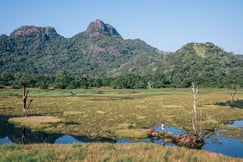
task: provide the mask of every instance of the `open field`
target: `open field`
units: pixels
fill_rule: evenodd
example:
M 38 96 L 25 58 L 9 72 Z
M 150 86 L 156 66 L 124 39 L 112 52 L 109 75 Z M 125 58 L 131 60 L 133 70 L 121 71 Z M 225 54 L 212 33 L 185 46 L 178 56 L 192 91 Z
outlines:
M 22 90 L 6 89 L 0 89 L 0 113 L 3 120 L 7 120 L 16 125 L 24 126 L 33 130 L 39 130 L 52 133 L 60 133 L 74 135 L 91 137 L 126 138 L 142 138 L 146 137 L 147 127 L 165 122 L 167 126 L 173 126 L 185 130 L 191 130 L 191 116 L 186 111 L 192 111 L 192 98 L 191 89 L 163 89 L 141 90 L 123 90 L 101 89 L 91 89 L 85 90 L 81 89 L 71 90 L 48 90 L 30 89 L 29 99 L 33 99 L 29 113 L 29 117 L 21 117 L 22 111 Z M 12 160 L 22 161 L 29 156 L 40 161 L 44 159 L 66 161 L 84 160 L 85 161 L 150 161 L 179 161 L 209 161 L 241 161 L 238 159 L 231 159 L 218 155 L 197 150 L 193 150 L 182 148 L 171 148 L 140 143 L 140 144 L 123 145 L 105 144 L 94 143 L 92 144 L 62 146 L 64 145 L 28 145 L 0 146 L 0 154 L 4 154 L 4 158 L 7 162 Z M 202 111 L 202 123 L 204 135 L 209 135 L 212 130 L 225 129 L 224 135 L 235 137 L 243 137 L 242 129 L 224 125 L 230 121 L 243 119 L 243 91 L 239 90 L 236 96 L 237 101 L 234 108 L 227 105 L 230 98 L 230 90 L 220 89 L 199 89 L 199 93 L 197 99 L 197 109 Z M 100 157 L 95 160 L 94 157 Z M 23 150 L 26 153 L 22 154 Z

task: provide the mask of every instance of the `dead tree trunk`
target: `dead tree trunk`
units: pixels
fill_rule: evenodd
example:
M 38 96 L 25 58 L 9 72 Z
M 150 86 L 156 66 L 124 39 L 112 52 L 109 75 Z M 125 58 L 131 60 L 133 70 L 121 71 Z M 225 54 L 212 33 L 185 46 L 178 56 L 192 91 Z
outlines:
M 235 106 L 235 98 L 237 90 L 237 87 L 234 88 L 232 85 L 232 89 L 235 91 L 231 92 L 231 95 L 230 106 Z
M 172 138 L 172 142 L 179 145 L 188 147 L 193 148 L 200 148 L 205 144 L 204 140 L 200 136 L 202 132 L 202 124 L 201 120 L 202 116 L 202 112 L 200 115 L 200 122 L 201 126 L 199 127 L 197 114 L 196 103 L 197 95 L 198 91 L 198 87 L 195 87 L 193 82 L 192 86 L 193 102 L 193 108 L 192 112 L 184 110 L 185 111 L 191 114 L 192 114 L 192 126 L 194 133 L 195 134 L 188 133 L 177 135 L 173 135 Z
M 23 82 L 22 84 L 23 86 L 23 112 L 22 116 L 27 116 L 28 114 L 28 110 L 30 107 L 30 105 L 33 100 L 31 99 L 28 104 L 27 106 L 27 100 L 29 91 L 27 89 L 26 91 L 26 86 Z
M 194 85 L 194 83 L 192 83 L 192 87 L 193 101 L 193 106 L 192 117 L 192 121 L 193 129 L 196 135 L 199 135 L 198 124 L 197 119 L 198 121 L 197 117 L 196 102 L 198 90 L 198 87 L 195 88 Z

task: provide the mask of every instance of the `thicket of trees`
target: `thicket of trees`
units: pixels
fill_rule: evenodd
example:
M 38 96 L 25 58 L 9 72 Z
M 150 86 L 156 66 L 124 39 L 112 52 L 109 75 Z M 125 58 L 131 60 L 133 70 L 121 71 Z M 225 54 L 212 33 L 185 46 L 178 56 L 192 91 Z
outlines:
M 34 87 L 44 89 L 50 88 L 65 89 L 87 88 L 96 87 L 101 87 L 106 86 L 111 87 L 115 89 L 137 89 L 142 88 L 140 89 L 151 88 L 164 88 L 168 87 L 185 88 L 190 87 L 190 84 L 193 82 L 197 83 L 198 86 L 203 87 L 210 87 L 223 88 L 228 87 L 229 89 L 231 85 L 236 85 L 243 86 L 243 82 L 241 78 L 234 78 L 234 80 L 231 78 L 223 78 L 223 76 L 215 80 L 214 77 L 205 79 L 200 77 L 196 78 L 190 77 L 182 79 L 179 79 L 175 76 L 171 75 L 165 76 L 167 75 L 141 76 L 131 75 L 115 77 L 94 77 L 96 76 L 84 77 L 72 76 L 65 72 L 59 73 L 56 75 L 44 75 L 36 74 L 16 73 L 12 73 L 7 72 L 0 74 L 0 86 L 4 87 L 5 86 L 10 86 L 14 88 L 21 88 L 23 82 L 29 87 Z
M 145 78 L 143 77 L 136 76 L 130 75 L 126 77 L 118 77 L 114 78 L 104 77 L 79 77 L 68 75 L 65 71 L 54 76 L 46 75 L 31 74 L 17 73 L 4 73 L 0 74 L 0 85 L 3 86 L 10 86 L 14 88 L 20 88 L 22 87 L 22 83 L 24 83 L 29 87 L 37 87 L 43 89 L 51 88 L 66 89 L 84 88 L 97 87 L 108 86 L 110 87 L 119 89 L 124 88 L 147 88 L 147 83 Z

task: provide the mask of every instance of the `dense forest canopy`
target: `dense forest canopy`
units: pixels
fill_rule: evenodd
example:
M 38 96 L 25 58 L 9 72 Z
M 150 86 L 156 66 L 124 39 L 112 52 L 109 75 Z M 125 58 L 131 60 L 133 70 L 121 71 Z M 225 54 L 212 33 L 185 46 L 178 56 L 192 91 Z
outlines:
M 180 49 L 173 53 L 161 51 L 147 44 L 143 41 L 139 39 L 132 40 L 130 39 L 125 40 L 114 27 L 99 20 L 97 20 L 89 24 L 86 31 L 77 34 L 71 38 L 65 38 L 57 33 L 54 28 L 50 27 L 23 26 L 13 31 L 9 36 L 5 35 L 0 35 L 0 85 L 4 86 L 9 85 L 16 87 L 20 86 L 21 81 L 25 81 L 29 86 L 45 88 L 49 87 L 62 88 L 82 88 L 108 86 L 115 88 L 149 88 L 172 87 L 188 87 L 193 81 L 203 87 L 226 87 L 235 84 L 243 86 L 243 60 L 241 55 L 236 55 L 226 52 L 212 43 L 188 43 Z

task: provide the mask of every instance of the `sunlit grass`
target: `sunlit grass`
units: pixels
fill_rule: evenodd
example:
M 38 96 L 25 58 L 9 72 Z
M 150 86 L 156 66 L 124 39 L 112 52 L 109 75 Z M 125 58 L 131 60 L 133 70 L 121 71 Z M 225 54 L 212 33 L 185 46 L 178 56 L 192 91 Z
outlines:
M 160 161 L 167 161 L 169 162 L 174 161 L 187 162 L 192 161 L 205 162 L 203 161 L 212 162 L 226 162 L 239 162 L 243 161 L 243 159 L 232 158 L 209 152 L 191 149 L 171 147 L 165 147 L 152 144 L 141 143 L 133 144 L 125 144 L 121 145 L 105 143 L 91 143 L 93 144 L 71 145 L 56 145 L 44 144 L 22 145 L 5 145 L 0 147 L 0 153 L 1 161 L 16 161 L 20 162 L 24 161 L 95 161 L 93 162 L 100 161 Z
M 123 129 L 115 131 L 116 137 L 121 138 L 146 138 L 147 136 L 147 130 L 141 129 Z
M 20 122 L 21 126 L 23 126 L 35 128 L 42 128 L 48 124 L 57 123 L 62 121 L 63 120 L 57 117 L 51 116 L 30 116 L 28 117 L 13 117 L 9 119 L 9 122 L 19 124 Z

